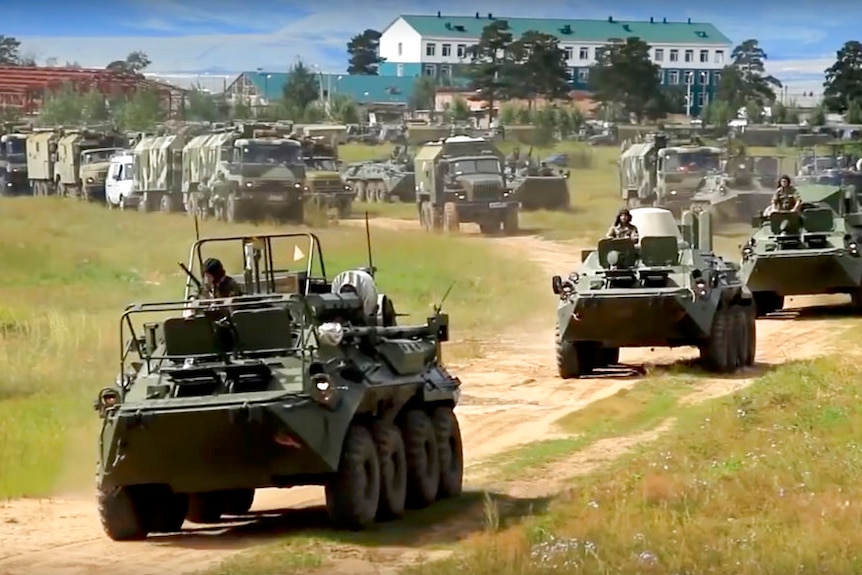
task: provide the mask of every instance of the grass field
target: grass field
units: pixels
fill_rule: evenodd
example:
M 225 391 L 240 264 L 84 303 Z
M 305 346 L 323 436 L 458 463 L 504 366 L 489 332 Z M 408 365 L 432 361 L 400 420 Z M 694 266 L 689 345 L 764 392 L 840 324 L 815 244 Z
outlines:
M 605 470 L 573 481 L 568 492 L 556 498 L 547 512 L 517 524 L 505 525 L 475 537 L 465 552 L 452 559 L 408 571 L 412 575 L 435 575 L 444 573 L 533 575 L 559 573 L 725 573 L 752 574 L 815 573 L 855 573 L 862 569 L 862 537 L 856 527 L 862 519 L 858 474 L 862 464 L 862 410 L 857 399 L 862 391 L 862 374 L 854 361 L 830 358 L 786 365 L 768 374 L 743 393 L 699 405 L 674 409 L 676 424 L 669 434 Z
M 118 320 L 123 307 L 132 301 L 181 299 L 185 279 L 175 262 L 186 260 L 194 234 L 192 221 L 184 216 L 113 211 L 56 199 L 0 199 L 3 225 L 0 229 L 0 289 L 4 295 L 0 307 L 0 466 L 0 497 L 45 494 L 61 488 L 87 486 L 92 479 L 98 418 L 89 408 L 98 390 L 113 383 L 118 369 Z M 414 314 L 408 321 L 421 323 L 454 280 L 455 285 L 444 307 L 452 314 L 452 342 L 447 345 L 447 357 L 476 353 L 476 343 L 462 341 L 506 327 L 512 318 L 526 315 L 532 298 L 546 296 L 543 283 L 510 281 L 514 275 L 530 275 L 530 263 L 504 259 L 490 245 L 453 238 L 373 229 L 372 234 L 380 289 L 392 297 L 399 312 Z M 343 268 L 366 265 L 364 229 L 337 225 L 319 231 L 330 278 Z M 204 223 L 202 235 L 235 234 L 245 231 L 286 231 L 269 226 L 232 226 Z M 506 298 L 506 307 L 495 303 Z

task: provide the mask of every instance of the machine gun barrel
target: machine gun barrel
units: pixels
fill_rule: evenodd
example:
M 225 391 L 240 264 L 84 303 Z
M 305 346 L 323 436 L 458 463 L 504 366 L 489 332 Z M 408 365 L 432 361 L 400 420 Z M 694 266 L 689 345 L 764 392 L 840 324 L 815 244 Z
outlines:
M 423 325 L 407 326 L 389 326 L 385 327 L 375 326 L 354 326 L 345 329 L 345 336 L 354 338 L 377 337 L 396 339 L 408 339 L 434 336 L 440 337 L 443 342 L 448 339 L 448 314 L 439 314 L 430 318 L 427 324 Z

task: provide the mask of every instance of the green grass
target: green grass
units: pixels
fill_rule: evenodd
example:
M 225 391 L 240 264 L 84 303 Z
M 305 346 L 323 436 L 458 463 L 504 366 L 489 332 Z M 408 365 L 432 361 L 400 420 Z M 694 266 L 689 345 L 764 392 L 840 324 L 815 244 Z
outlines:
M 454 558 L 406 571 L 412 575 L 433 575 L 456 572 L 467 574 L 549 575 L 559 573 L 723 573 L 730 569 L 737 574 L 854 573 L 862 570 L 861 537 L 857 526 L 862 519 L 862 490 L 858 478 L 862 463 L 862 404 L 862 371 L 853 360 L 832 357 L 784 365 L 763 377 L 742 393 L 675 410 L 676 424 L 665 436 L 601 471 L 572 481 L 571 488 L 552 502 L 548 511 L 497 532 L 479 535 Z
M 95 459 L 98 418 L 89 408 L 98 390 L 113 383 L 119 366 L 118 320 L 123 307 L 133 301 L 180 299 L 185 280 L 176 263 L 187 259 L 194 232 L 191 220 L 185 216 L 116 211 L 57 199 L 0 199 L 4 222 L 0 232 L 0 289 L 4 295 L 0 304 L 0 409 L 0 497 L 49 494 L 58 490 L 90 486 Z M 452 315 L 451 342 L 446 345 L 445 357 L 464 358 L 476 354 L 475 336 L 500 331 L 533 309 L 530 302 L 543 293 L 543 284 L 510 281 L 511 277 L 531 276 L 531 263 L 507 259 L 489 244 L 421 233 L 396 232 L 374 228 L 372 232 L 379 289 L 393 298 L 397 311 L 412 314 L 401 322 L 421 323 L 453 281 L 457 282 L 444 306 Z M 336 225 L 319 231 L 330 278 L 339 270 L 366 264 L 364 229 Z M 209 223 L 202 223 L 203 236 L 287 230 L 283 227 Z M 237 266 L 229 253 L 221 255 L 230 273 Z

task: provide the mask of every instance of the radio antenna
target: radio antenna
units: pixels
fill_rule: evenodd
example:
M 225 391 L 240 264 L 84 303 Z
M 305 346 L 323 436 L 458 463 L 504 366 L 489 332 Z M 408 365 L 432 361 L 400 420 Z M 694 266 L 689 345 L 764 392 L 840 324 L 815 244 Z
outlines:
M 376 269 L 373 264 L 373 258 L 372 251 L 370 230 L 369 217 L 368 211 L 366 209 L 365 214 L 365 225 L 366 237 L 367 249 L 368 263 L 369 273 L 373 276 L 375 275 Z

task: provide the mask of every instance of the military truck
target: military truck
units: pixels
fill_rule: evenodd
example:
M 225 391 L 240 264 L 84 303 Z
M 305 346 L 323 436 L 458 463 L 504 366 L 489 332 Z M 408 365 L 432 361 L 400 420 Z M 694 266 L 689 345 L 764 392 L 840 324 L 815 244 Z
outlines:
M 804 184 L 797 187 L 802 202 L 800 212 L 774 211 L 764 216 L 755 217 L 752 222 L 752 230 L 748 240 L 742 247 L 741 260 L 741 276 L 754 296 L 758 315 L 763 316 L 782 309 L 786 296 L 848 293 L 857 311 L 862 311 L 862 258 L 859 253 L 862 242 L 862 208 L 859 195 L 862 191 L 862 173 L 845 171 L 840 177 L 840 181 L 829 184 Z
M 556 326 L 556 356 L 559 375 L 564 379 L 586 376 L 599 369 L 619 364 L 620 347 L 668 347 L 691 346 L 699 348 L 701 359 L 707 368 L 717 372 L 731 372 L 754 363 L 756 349 L 755 311 L 752 295 L 738 275 L 738 266 L 715 255 L 712 249 L 711 215 L 685 211 L 680 226 L 668 209 L 653 207 L 631 209 L 632 221 L 639 229 L 639 244 L 630 239 L 606 238 L 599 241 L 597 249 L 583 251 L 581 266 L 564 280 L 560 275 L 552 277 L 552 290 L 559 298 Z
M 397 326 L 394 305 L 377 289 L 372 267 L 347 270 L 328 280 L 318 239 L 311 234 L 280 234 L 251 237 L 208 238 L 195 242 L 190 253 L 188 294 L 208 297 L 197 276 L 206 256 L 218 255 L 229 269 L 237 262 L 247 295 L 223 300 L 206 299 L 129 305 L 122 314 L 120 374 L 115 385 L 101 389 L 93 406 L 101 419 L 97 481 L 99 511 L 104 531 L 113 540 L 141 539 L 152 533 L 179 532 L 185 521 L 208 523 L 249 511 L 258 488 L 323 485 L 331 522 L 338 528 L 356 529 L 404 515 L 405 509 L 422 508 L 444 498 L 459 496 L 463 486 L 463 453 L 458 421 L 454 411 L 460 395 L 460 382 L 442 363 L 441 344 L 448 340 L 449 318 L 437 308 L 423 325 Z
M 0 195 L 27 195 L 31 193 L 28 177 L 26 155 L 26 149 L 27 133 L 15 131 L 10 131 L 0 136 Z
M 306 169 L 302 160 L 300 142 L 283 136 L 286 130 L 272 124 L 260 123 L 239 123 L 191 138 L 183 149 L 182 193 L 186 209 L 191 213 L 197 212 L 230 222 L 247 220 L 260 221 L 269 217 L 299 223 L 303 222 Z
M 110 128 L 97 127 L 99 128 L 79 128 L 62 130 L 56 144 L 57 153 L 54 171 L 56 195 L 63 197 L 72 197 L 86 200 L 105 201 L 105 180 L 110 163 L 110 157 L 115 153 L 123 150 L 128 143 L 126 137 Z
M 442 230 L 448 232 L 458 232 L 462 223 L 477 222 L 483 234 L 497 233 L 502 228 L 503 234 L 512 235 L 518 232 L 520 203 L 510 199 L 511 191 L 506 187 L 501 153 L 486 139 L 466 136 L 453 136 L 436 142 L 431 142 L 422 147 L 415 156 L 416 188 L 416 198 L 420 223 L 426 231 Z
M 59 128 L 36 128 L 27 135 L 25 148 L 27 164 L 27 172 L 31 190 L 34 196 L 48 196 L 56 194 L 56 179 L 57 143 L 62 132 Z
M 353 202 L 355 195 L 350 186 L 343 180 L 338 168 L 338 159 L 337 144 L 330 144 L 322 137 L 302 139 L 302 157 L 306 167 L 306 197 L 324 207 L 337 209 L 339 217 L 350 217 Z
M 619 162 L 621 195 L 629 208 L 644 206 L 666 207 L 678 217 L 691 206 L 693 196 L 701 186 L 705 176 L 719 171 L 722 158 L 722 149 L 715 147 L 699 145 L 695 142 L 682 145 L 669 145 L 669 138 L 667 134 L 659 133 L 647 141 L 632 144 L 622 152 Z
M 191 139 L 209 131 L 210 126 L 199 123 L 186 123 L 172 128 L 167 134 L 165 129 L 158 133 L 142 135 L 134 146 L 133 151 L 135 157 L 133 177 L 139 211 L 150 212 L 155 211 L 168 212 L 185 211 L 186 207 L 183 195 L 183 150 Z

